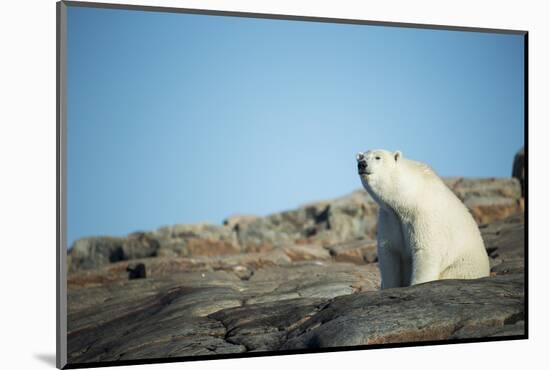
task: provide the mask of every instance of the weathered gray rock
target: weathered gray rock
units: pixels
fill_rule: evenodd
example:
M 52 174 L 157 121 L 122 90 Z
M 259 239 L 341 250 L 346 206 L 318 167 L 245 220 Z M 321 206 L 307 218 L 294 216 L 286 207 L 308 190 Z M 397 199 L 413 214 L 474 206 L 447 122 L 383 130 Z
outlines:
M 162 251 L 171 250 L 176 256 L 215 256 L 239 253 L 241 249 L 236 238 L 235 234 L 231 228 L 224 226 L 207 224 L 206 223 L 187 225 L 183 224 L 163 227 L 148 234 L 158 241 Z
M 301 323 L 315 315 L 324 304 L 325 300 L 312 298 L 297 298 L 276 302 L 271 302 L 225 310 L 221 310 L 209 316 L 227 328 L 225 339 L 232 343 L 245 346 L 246 350 L 251 352 L 258 351 L 277 351 L 286 343 L 288 332 Z
M 320 262 L 302 261 L 282 267 L 267 267 L 256 271 L 246 279 L 242 279 L 232 270 L 210 270 L 198 267 L 194 272 L 176 271 L 136 280 L 120 278 L 93 284 L 69 279 L 68 309 L 68 342 L 70 362 L 110 361 L 121 359 L 137 359 L 149 356 L 184 356 L 205 354 L 242 352 L 247 350 L 245 345 L 233 343 L 227 336 L 228 329 L 211 315 L 224 309 L 264 302 L 275 302 L 293 299 L 304 299 L 318 302 L 344 294 L 379 289 L 379 274 L 375 265 L 324 264 Z M 288 307 L 298 315 L 297 307 Z
M 110 361 L 124 359 L 135 359 L 221 353 L 242 352 L 246 349 L 242 346 L 229 343 L 223 339 L 226 330 L 219 322 L 205 317 L 209 312 L 240 304 L 231 289 L 218 288 L 214 287 L 210 288 L 167 287 L 154 293 L 129 296 L 121 293 L 101 304 L 101 307 L 91 306 L 76 314 L 69 310 L 68 347 L 70 363 L 80 363 L 94 361 Z M 214 305 L 212 296 L 219 296 Z M 200 304 L 206 300 L 208 305 Z M 124 306 L 120 303 L 124 299 Z
M 523 327 L 514 325 L 524 319 L 524 304 L 523 275 L 509 275 L 468 281 L 454 280 L 438 281 L 402 289 L 394 289 L 377 292 L 367 292 L 336 298 L 317 313 L 288 332 L 288 338 L 281 349 L 324 348 L 389 343 L 415 342 L 464 338 L 480 338 L 490 330 L 493 335 L 499 330 L 506 329 L 506 334 L 511 330 L 516 335 L 524 334 Z
M 69 273 L 79 269 L 94 269 L 109 263 L 147 257 L 151 257 L 156 256 L 160 246 L 157 240 L 149 237 L 143 233 L 134 233 L 125 238 L 107 237 L 100 237 L 86 238 L 76 241 L 68 254 L 68 261 Z
M 480 230 L 491 261 L 491 271 L 495 274 L 519 273 L 524 271 L 525 238 L 524 221 L 524 215 L 521 213 L 502 220 L 497 221 L 489 225 L 482 226 Z
M 265 217 L 249 220 L 235 224 L 235 228 L 239 242 L 245 251 L 254 251 L 263 250 L 295 243 L 302 244 L 315 243 L 324 245 L 336 242 L 361 238 L 369 235 L 374 236 L 376 223 L 377 207 L 364 191 L 359 191 L 348 196 L 331 201 L 317 203 L 299 208 L 295 210 L 275 214 Z

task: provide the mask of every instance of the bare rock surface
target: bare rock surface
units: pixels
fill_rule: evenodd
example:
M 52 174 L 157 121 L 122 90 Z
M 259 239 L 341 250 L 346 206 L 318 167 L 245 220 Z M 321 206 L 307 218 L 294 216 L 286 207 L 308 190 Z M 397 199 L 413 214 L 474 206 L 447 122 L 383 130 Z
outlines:
M 221 353 L 240 353 L 250 351 L 269 351 L 291 349 L 310 349 L 375 344 L 441 340 L 506 335 L 522 335 L 524 331 L 523 274 L 513 274 L 468 281 L 448 280 L 428 283 L 414 287 L 379 291 L 367 291 L 354 294 L 342 290 L 326 295 L 301 294 L 284 296 L 277 294 L 277 299 L 248 304 L 238 289 L 218 286 L 187 287 L 167 285 L 163 288 L 138 293 L 130 287 L 127 296 L 100 300 L 101 310 L 92 306 L 70 312 L 69 343 L 70 362 L 109 361 L 152 357 L 188 356 Z
M 523 275 L 509 275 L 468 281 L 450 280 L 433 282 L 404 289 L 394 289 L 377 292 L 368 292 L 336 298 L 309 319 L 289 331 L 286 340 L 280 349 L 328 348 L 332 347 L 390 343 L 442 340 L 449 339 L 482 337 L 489 333 L 498 335 L 498 330 L 508 329 L 524 319 Z
M 139 280 L 113 279 L 109 283 L 87 284 L 70 281 L 69 294 L 68 338 L 70 362 L 110 361 L 129 358 L 136 359 L 149 357 L 180 356 L 247 351 L 246 345 L 236 344 L 226 339 L 227 331 L 223 323 L 209 316 L 224 309 L 262 304 L 269 306 L 276 302 L 298 302 L 287 307 L 295 315 L 301 316 L 300 308 L 304 303 L 300 301 L 317 302 L 352 293 L 379 289 L 379 275 L 376 265 L 329 264 L 304 262 L 297 262 L 291 265 L 262 268 L 244 280 L 233 271 L 213 271 L 199 267 L 194 271 L 173 273 L 158 277 Z M 270 316 L 271 312 L 265 312 L 263 316 Z

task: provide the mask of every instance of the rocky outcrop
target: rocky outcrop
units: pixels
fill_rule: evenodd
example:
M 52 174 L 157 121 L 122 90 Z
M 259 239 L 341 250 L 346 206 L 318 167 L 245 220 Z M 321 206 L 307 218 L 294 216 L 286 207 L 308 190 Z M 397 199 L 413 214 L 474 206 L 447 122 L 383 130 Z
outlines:
M 267 351 L 312 349 L 333 347 L 502 336 L 519 336 L 525 334 L 524 289 L 524 215 L 520 212 L 480 227 L 491 261 L 492 277 L 476 280 L 443 280 L 411 287 L 380 291 L 380 281 L 374 241 L 368 238 L 336 243 L 298 243 L 283 244 L 249 252 L 233 239 L 234 234 L 219 230 L 223 226 L 203 229 L 213 243 L 235 243 L 241 250 L 228 253 L 191 255 L 188 251 L 175 255 L 163 255 L 161 235 L 168 240 L 180 238 L 187 243 L 188 239 L 198 238 L 194 228 L 167 228 L 150 233 L 158 236 L 157 257 L 142 256 L 131 260 L 120 260 L 92 269 L 79 269 L 68 276 L 68 363 L 77 363 Z M 127 267 L 134 269 L 139 264 L 146 266 L 146 278 L 129 279 Z
M 518 179 L 521 185 L 521 191 L 522 197 L 524 197 L 525 189 L 525 159 L 524 148 L 521 148 L 515 156 L 514 159 L 512 171 L 512 177 Z
M 158 240 L 150 237 L 144 233 L 135 233 L 125 237 L 94 237 L 77 240 L 68 254 L 68 263 L 69 273 L 81 269 L 94 269 L 110 263 L 147 257 L 152 257 L 156 256 L 160 247 Z
M 489 225 L 485 225 L 481 227 L 481 231 L 490 259 L 492 272 L 497 274 L 510 273 L 522 273 L 524 270 L 525 259 L 524 258 L 525 248 L 523 247 L 525 244 L 524 214 L 519 213 L 506 219 L 495 222 Z
M 69 272 L 100 267 L 118 261 L 157 256 L 164 257 L 208 257 L 237 255 L 243 253 L 262 253 L 283 248 L 293 247 L 292 252 L 297 252 L 296 246 L 311 246 L 310 251 L 322 252 L 314 247 L 319 246 L 328 248 L 330 254 L 338 260 L 356 263 L 376 261 L 371 242 L 375 238 L 378 207 L 363 189 L 340 198 L 314 203 L 292 210 L 263 217 L 251 216 L 231 216 L 221 225 L 200 224 L 167 226 L 151 232 L 134 233 L 125 238 L 97 237 L 78 240 L 68 254 Z M 487 224 L 522 211 L 521 200 L 521 189 L 517 180 L 510 178 L 489 178 L 481 179 L 447 178 L 446 183 L 468 207 L 479 224 Z
M 517 333 L 523 333 L 524 306 L 523 275 L 509 275 L 464 282 L 459 280 L 439 281 L 403 289 L 393 289 L 380 292 L 368 292 L 339 297 L 323 306 L 311 317 L 288 331 L 284 344 L 278 349 L 328 348 L 346 346 L 442 340 L 466 338 L 480 338 L 486 336 L 498 335 L 502 331 L 508 331 L 513 326 Z M 233 317 L 231 310 L 222 310 L 229 317 Z M 253 312 L 249 312 L 249 317 L 254 317 Z
M 447 178 L 446 183 L 465 204 L 471 212 L 477 222 L 481 225 L 490 223 L 494 221 L 502 219 L 522 211 L 521 194 L 521 189 L 517 180 L 512 178 L 481 178 L 477 179 L 451 178 Z

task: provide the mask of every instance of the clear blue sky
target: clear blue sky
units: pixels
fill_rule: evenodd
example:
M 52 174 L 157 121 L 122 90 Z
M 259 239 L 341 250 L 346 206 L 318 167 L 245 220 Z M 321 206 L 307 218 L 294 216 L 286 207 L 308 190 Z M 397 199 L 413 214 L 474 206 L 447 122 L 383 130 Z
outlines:
M 96 235 L 120 235 L 176 223 L 219 222 L 231 214 L 269 214 L 309 202 L 343 195 L 361 187 L 356 171 L 355 152 L 372 148 L 401 149 L 406 157 L 427 162 L 442 176 L 510 176 L 513 157 L 524 141 L 523 122 L 523 36 L 227 17 L 68 7 L 68 243 L 79 238 Z

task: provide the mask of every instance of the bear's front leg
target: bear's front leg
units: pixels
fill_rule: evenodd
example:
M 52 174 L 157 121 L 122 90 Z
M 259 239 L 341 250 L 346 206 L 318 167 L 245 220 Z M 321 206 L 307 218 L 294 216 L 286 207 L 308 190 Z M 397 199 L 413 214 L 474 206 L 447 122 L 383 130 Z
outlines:
M 388 245 L 379 242 L 378 250 L 378 254 L 379 266 L 381 274 L 381 289 L 385 289 L 398 287 L 402 287 L 401 266 L 401 259 L 399 254 L 395 251 L 389 248 L 388 249 Z
M 381 288 L 385 289 L 404 286 L 402 272 L 403 272 L 402 259 L 405 250 L 405 246 L 402 234 L 400 221 L 392 210 L 381 207 L 379 210 L 377 234 L 378 249 L 377 247 L 379 265 L 382 281 Z

